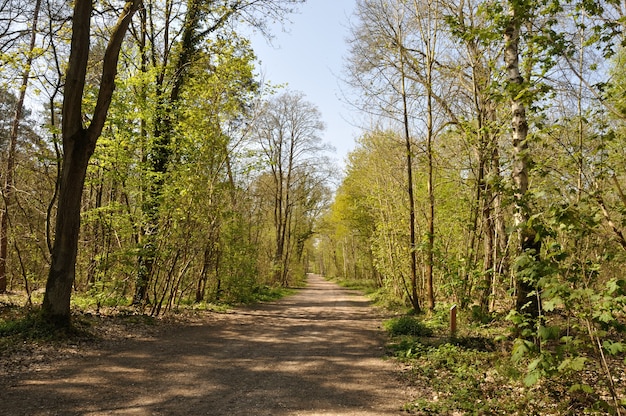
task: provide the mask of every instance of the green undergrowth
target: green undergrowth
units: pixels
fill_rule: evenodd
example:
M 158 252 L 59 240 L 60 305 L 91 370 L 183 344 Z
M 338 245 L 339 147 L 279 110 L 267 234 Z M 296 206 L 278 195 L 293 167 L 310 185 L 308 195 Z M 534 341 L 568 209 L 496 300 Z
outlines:
M 253 298 L 251 303 L 264 302 L 272 302 L 293 294 L 298 290 L 295 288 L 276 287 L 268 286 L 259 286 L 253 293 Z
M 488 323 L 473 316 L 471 311 L 459 312 L 459 328 L 455 336 L 451 336 L 447 320 L 448 308 L 443 308 L 431 314 L 397 316 L 384 322 L 384 327 L 389 334 L 388 355 L 404 363 L 403 377 L 416 391 L 415 398 L 405 405 L 405 410 L 408 414 L 421 415 L 557 415 L 616 414 L 606 405 L 606 400 L 600 392 L 575 387 L 583 382 L 588 383 L 599 375 L 592 370 L 578 374 L 566 373 L 544 378 L 530 385 L 525 382 L 526 368 L 524 363 L 515 362 L 510 355 L 515 341 L 510 334 L 510 324 L 502 318 L 497 317 Z
M 332 281 L 342 287 L 350 289 L 357 290 L 367 295 L 371 295 L 375 293 L 377 289 L 374 283 L 370 280 L 359 280 L 340 278 L 333 278 Z
M 39 308 L 26 308 L 3 304 L 0 307 L 0 355 L 4 356 L 25 347 L 43 344 L 52 345 L 69 342 L 82 342 L 95 339 L 97 332 L 91 330 L 92 325 L 88 320 L 81 317 L 75 317 L 71 326 L 67 327 L 59 327 L 51 324 L 42 318 Z
M 208 300 L 197 302 L 193 299 L 189 298 L 177 299 L 168 306 L 163 305 L 161 309 L 167 313 L 183 313 L 190 310 L 197 311 L 225 312 L 235 306 L 242 305 L 249 305 L 261 302 L 271 302 L 295 293 L 296 289 L 264 285 L 257 285 L 241 293 L 231 293 L 218 297 L 214 295 Z M 71 305 L 74 310 L 100 313 L 105 310 L 126 311 L 130 310 L 137 314 L 137 308 L 131 307 L 132 298 L 128 296 L 118 296 L 101 292 L 85 292 L 72 295 Z M 151 314 L 151 303 L 143 309 L 143 314 Z

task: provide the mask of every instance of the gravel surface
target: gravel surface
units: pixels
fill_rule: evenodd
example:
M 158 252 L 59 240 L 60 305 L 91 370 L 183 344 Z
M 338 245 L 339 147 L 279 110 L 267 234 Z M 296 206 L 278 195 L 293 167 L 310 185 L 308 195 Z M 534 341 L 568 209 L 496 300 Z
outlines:
M 172 326 L 156 334 L 113 340 L 85 347 L 73 354 L 66 351 L 47 363 L 28 367 L 16 374 L 0 374 L 0 415 L 257 415 L 333 415 L 342 416 L 403 414 L 402 405 L 408 400 L 405 388 L 397 377 L 399 370 L 391 360 L 384 360 L 384 335 L 380 327 L 382 316 L 358 293 L 342 288 L 315 275 L 309 275 L 307 287 L 278 302 L 237 309 L 227 314 L 209 314 L 196 322 Z

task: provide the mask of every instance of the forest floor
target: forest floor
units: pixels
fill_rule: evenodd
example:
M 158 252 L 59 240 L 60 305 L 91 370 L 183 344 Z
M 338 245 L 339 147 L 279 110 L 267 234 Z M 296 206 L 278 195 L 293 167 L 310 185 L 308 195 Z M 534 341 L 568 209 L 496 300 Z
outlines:
M 99 334 L 94 338 L 53 346 L 29 346 L 0 357 L 0 414 L 5 415 L 244 415 L 249 416 L 280 415 L 402 415 L 403 404 L 410 400 L 411 390 L 399 377 L 398 363 L 384 359 L 385 335 L 380 325 L 384 317 L 357 292 L 342 288 L 315 275 L 310 275 L 307 286 L 293 295 L 276 302 L 234 309 L 227 313 L 205 313 L 182 321 L 162 322 L 152 325 L 139 321 L 135 324 L 97 321 L 93 329 Z

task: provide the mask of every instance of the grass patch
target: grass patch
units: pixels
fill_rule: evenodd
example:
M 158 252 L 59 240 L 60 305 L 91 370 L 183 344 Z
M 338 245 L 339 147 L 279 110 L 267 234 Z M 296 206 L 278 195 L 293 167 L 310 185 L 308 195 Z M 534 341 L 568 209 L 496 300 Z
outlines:
M 430 337 L 434 331 L 416 317 L 414 316 L 404 315 L 406 316 L 395 317 L 384 322 L 384 327 L 391 336 L 396 336 L 409 335 L 415 337 Z
M 416 352 L 411 355 L 412 368 L 408 376 L 412 383 L 427 386 L 426 395 L 406 405 L 407 410 L 419 415 L 446 414 L 533 414 L 533 412 L 525 413 L 529 408 L 527 398 L 517 390 L 518 384 L 501 370 L 502 365 L 507 362 L 507 356 L 486 352 L 482 352 L 445 342 L 438 345 L 426 345 L 416 341 L 412 349 Z
M 339 278 L 335 278 L 331 280 L 340 286 L 348 289 L 357 290 L 367 295 L 371 295 L 375 293 L 378 289 L 373 281 L 369 280 L 360 280 Z
M 129 297 L 124 297 L 106 296 L 94 295 L 86 293 L 74 293 L 71 298 L 71 306 L 80 310 L 98 310 L 101 308 L 110 308 L 125 307 L 131 304 L 132 299 Z
M 405 405 L 405 411 L 411 414 L 422 415 L 459 414 L 492 414 L 496 415 L 527 414 L 529 401 L 521 389 L 522 384 L 519 378 L 519 372 L 513 369 L 508 354 L 487 338 L 462 334 L 452 339 L 442 326 L 440 316 L 433 315 L 421 321 L 419 316 L 404 316 L 386 321 L 384 326 L 391 336 L 388 346 L 389 354 L 410 365 L 404 375 L 407 382 L 416 387 L 419 392 L 415 400 Z

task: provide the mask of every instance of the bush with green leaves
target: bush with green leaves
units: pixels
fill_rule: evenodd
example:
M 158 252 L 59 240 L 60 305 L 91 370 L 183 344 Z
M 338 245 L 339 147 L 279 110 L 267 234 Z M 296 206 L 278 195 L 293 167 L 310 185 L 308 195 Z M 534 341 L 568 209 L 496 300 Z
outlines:
M 572 221 L 583 222 L 582 213 L 564 215 L 562 211 L 545 214 L 543 228 L 544 248 L 541 259 L 532 272 L 536 274 L 536 292 L 533 296 L 540 294 L 542 301 L 542 310 L 538 319 L 532 319 L 515 311 L 511 312 L 508 317 L 518 331 L 518 337 L 513 344 L 512 357 L 514 362 L 526 365 L 525 384 L 530 387 L 546 378 L 557 378 L 568 384 L 569 391 L 574 395 L 586 395 L 584 410 L 598 409 L 613 414 L 626 405 L 626 387 L 620 384 L 620 375 L 626 364 L 626 279 L 608 275 L 606 259 L 600 257 L 593 261 L 591 254 L 582 252 L 581 248 L 571 245 L 571 238 L 565 239 L 560 235 L 573 228 L 569 226 Z M 578 241 L 585 241 L 594 237 L 589 235 L 578 235 Z M 559 241 L 570 241 L 570 245 L 565 246 Z M 605 256 L 611 251 L 605 249 Z

